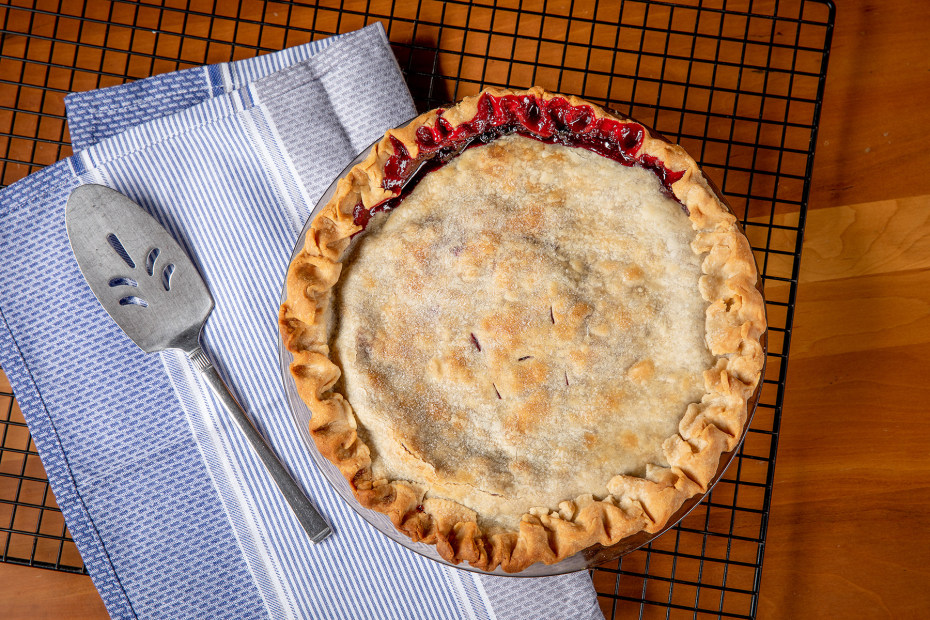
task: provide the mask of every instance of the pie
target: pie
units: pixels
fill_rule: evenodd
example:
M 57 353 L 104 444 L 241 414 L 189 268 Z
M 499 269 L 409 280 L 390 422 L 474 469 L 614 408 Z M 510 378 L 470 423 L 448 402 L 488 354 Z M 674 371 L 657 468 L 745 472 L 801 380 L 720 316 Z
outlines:
M 289 268 L 279 323 L 298 391 L 312 413 L 310 431 L 320 452 L 340 469 L 363 506 L 383 513 L 411 539 L 435 545 L 442 558 L 486 570 L 522 571 L 535 562 L 556 563 L 584 549 L 610 545 L 636 533 L 660 531 L 688 497 L 705 492 L 717 472 L 721 455 L 736 448 L 747 422 L 747 403 L 760 381 L 764 359 L 765 311 L 752 252 L 734 217 L 687 154 L 638 123 L 580 99 L 534 88 L 524 91 L 488 89 L 449 108 L 429 111 L 402 128 L 389 130 L 364 161 L 350 170 L 310 226 L 303 248 Z

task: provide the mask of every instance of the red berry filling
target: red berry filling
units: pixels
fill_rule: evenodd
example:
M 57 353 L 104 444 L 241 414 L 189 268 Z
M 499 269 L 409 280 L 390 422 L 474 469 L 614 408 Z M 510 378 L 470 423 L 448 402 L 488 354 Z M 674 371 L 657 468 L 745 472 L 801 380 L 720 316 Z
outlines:
M 390 210 L 399 204 L 423 175 L 440 167 L 467 148 L 488 143 L 503 135 L 515 133 L 545 142 L 586 149 L 627 166 L 638 165 L 656 174 L 666 191 L 673 197 L 670 186 L 683 176 L 683 172 L 670 170 L 655 157 L 645 154 L 637 155 L 645 135 L 645 129 L 637 123 L 596 117 L 593 109 L 588 105 L 574 106 L 562 97 L 542 100 L 530 95 L 508 95 L 497 97 L 485 93 L 479 98 L 477 113 L 473 119 L 454 128 L 442 116 L 443 110 L 439 110 L 439 116 L 432 126 L 423 125 L 416 130 L 416 141 L 420 151 L 417 158 L 412 158 L 401 141 L 390 137 L 394 152 L 385 163 L 382 187 L 396 195 L 368 209 L 359 204 L 355 206 L 353 213 L 355 224 L 364 228 L 374 213 Z

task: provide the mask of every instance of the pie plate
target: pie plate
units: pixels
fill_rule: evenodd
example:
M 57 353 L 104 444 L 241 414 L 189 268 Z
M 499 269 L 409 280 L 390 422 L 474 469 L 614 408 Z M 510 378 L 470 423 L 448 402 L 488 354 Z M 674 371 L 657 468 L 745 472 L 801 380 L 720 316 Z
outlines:
M 452 564 L 441 557 L 435 545 L 412 541 L 409 537 L 395 527 L 387 515 L 364 507 L 356 497 L 349 483 L 337 467 L 321 454 L 310 433 L 311 412 L 300 396 L 290 369 L 293 358 L 279 334 L 278 342 L 279 362 L 282 379 L 293 420 L 314 462 L 342 499 L 374 528 L 392 540 L 421 555 L 437 562 L 465 570 L 482 573 L 488 572 L 471 566 L 466 562 Z M 747 419 L 735 448 L 721 455 L 716 471 L 705 493 L 692 496 L 669 518 L 662 529 L 654 533 L 641 532 L 627 537 L 610 546 L 594 545 L 553 564 L 536 563 L 518 572 L 507 572 L 499 567 L 489 573 L 504 576 L 527 577 L 550 576 L 585 570 L 616 559 L 648 544 L 676 525 L 708 495 L 739 451 L 752 420 L 760 396 L 764 365 L 757 386 L 747 403 Z M 338 180 L 342 178 L 356 165 L 362 162 L 373 148 L 374 144 L 358 155 L 332 183 L 317 203 L 295 243 L 289 262 L 291 264 L 304 247 L 306 235 L 316 215 L 330 200 L 336 191 Z M 282 286 L 281 304 L 287 300 L 286 281 Z M 767 333 L 762 335 L 763 361 L 766 347 Z M 755 286 L 761 292 L 761 277 Z

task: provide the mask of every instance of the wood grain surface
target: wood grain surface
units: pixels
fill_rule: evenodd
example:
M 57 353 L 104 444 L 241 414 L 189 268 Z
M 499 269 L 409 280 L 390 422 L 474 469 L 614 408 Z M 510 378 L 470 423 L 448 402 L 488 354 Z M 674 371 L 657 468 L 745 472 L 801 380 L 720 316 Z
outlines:
M 88 576 L 35 568 L 0 562 L 0 616 L 10 620 L 21 619 L 44 620 L 88 620 L 108 618 L 104 605 Z
M 930 424 L 926 416 L 930 394 L 930 171 L 930 4 L 922 0 L 839 0 L 834 42 L 820 128 L 802 262 L 760 596 L 758 618 L 923 618 L 930 612 L 930 468 Z M 0 616 L 7 618 L 102 618 L 106 614 L 89 578 L 0 563 Z
M 930 460 L 925 456 L 930 430 L 925 414 L 930 393 L 927 375 L 930 370 L 930 195 L 847 206 L 827 207 L 811 211 L 807 229 L 775 477 L 775 482 L 763 571 L 759 618 L 926 618 L 930 608 L 930 547 L 925 540 L 930 532 Z

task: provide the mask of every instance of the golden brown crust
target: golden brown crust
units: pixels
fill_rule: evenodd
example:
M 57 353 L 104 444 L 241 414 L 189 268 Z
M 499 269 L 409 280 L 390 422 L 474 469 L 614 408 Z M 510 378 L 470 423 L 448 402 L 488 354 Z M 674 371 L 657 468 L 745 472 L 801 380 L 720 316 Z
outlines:
M 647 466 L 645 476 L 617 475 L 607 483 L 608 495 L 598 498 L 589 495 L 565 499 L 556 511 L 537 509 L 523 515 L 517 531 L 482 531 L 475 512 L 453 501 L 426 496 L 426 490 L 408 482 L 373 479 L 370 449 L 357 435 L 357 421 L 351 404 L 334 388 L 342 371 L 330 358 L 330 300 L 342 269 L 341 260 L 353 236 L 363 228 L 354 221 L 357 204 L 368 210 L 395 194 L 384 188 L 384 167 L 399 142 L 414 159 L 420 154 L 415 132 L 424 125 L 434 126 L 440 113 L 435 110 L 425 113 L 404 128 L 389 130 L 366 159 L 339 182 L 335 195 L 312 222 L 304 247 L 292 264 L 287 275 L 287 300 L 280 309 L 279 322 L 285 346 L 295 355 L 291 370 L 300 395 L 312 412 L 310 431 L 321 453 L 338 466 L 363 506 L 387 514 L 395 526 L 414 540 L 436 545 L 441 556 L 452 563 L 464 561 L 481 570 L 521 571 L 535 562 L 556 563 L 593 544 L 610 545 L 640 531 L 659 532 L 687 498 L 706 491 L 717 471 L 721 454 L 735 449 L 747 420 L 747 402 L 760 380 L 764 359 L 762 337 L 766 329 L 764 302 L 756 286 L 757 274 L 752 252 L 733 215 L 715 194 L 691 157 L 680 148 L 646 132 L 638 153 L 654 157 L 671 171 L 683 173 L 670 187 L 676 198 L 686 207 L 696 235 L 691 249 L 703 257 L 699 291 L 708 304 L 706 316 L 706 343 L 717 364 L 704 373 L 705 396 L 688 407 L 677 432 L 662 444 L 669 467 Z M 589 106 L 598 118 L 610 118 L 641 126 L 575 97 L 555 95 L 535 87 L 527 91 L 488 89 L 490 96 L 529 95 L 545 101 L 560 96 L 573 106 Z M 442 112 L 442 117 L 453 129 L 473 119 L 478 111 L 480 94 Z M 630 370 L 634 378 L 646 378 L 651 370 L 644 366 Z

